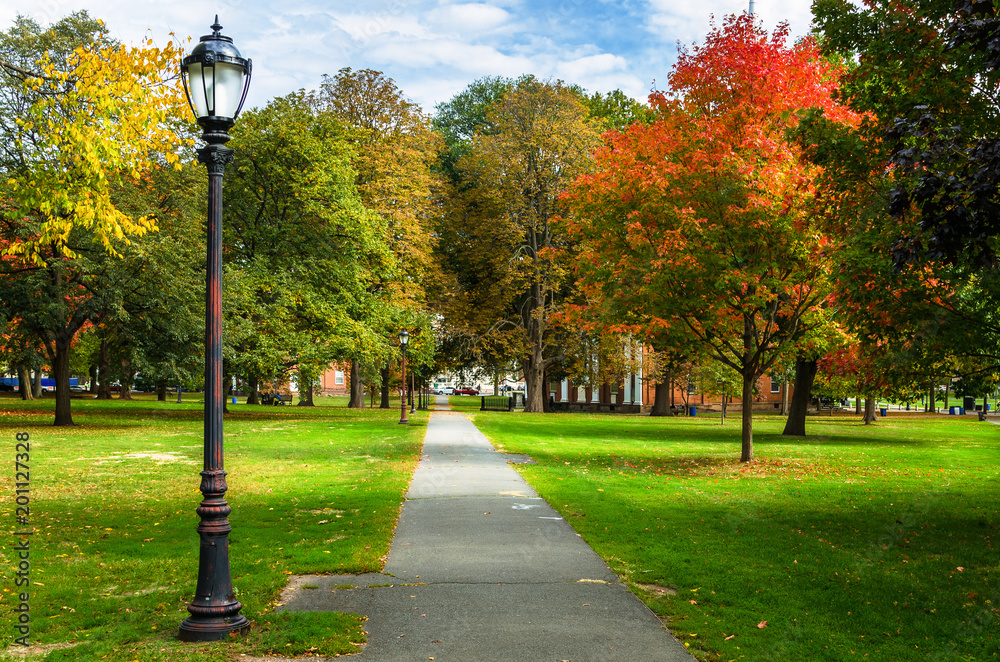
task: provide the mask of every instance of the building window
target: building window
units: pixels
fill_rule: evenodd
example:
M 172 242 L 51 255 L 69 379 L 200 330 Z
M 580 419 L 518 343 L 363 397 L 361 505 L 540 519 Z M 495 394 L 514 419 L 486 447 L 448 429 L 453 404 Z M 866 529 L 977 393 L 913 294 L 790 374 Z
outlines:
M 781 383 L 773 378 L 771 378 L 771 393 L 775 394 L 780 393 L 781 389 Z
M 335 385 L 344 385 L 344 372 L 340 370 L 335 370 Z

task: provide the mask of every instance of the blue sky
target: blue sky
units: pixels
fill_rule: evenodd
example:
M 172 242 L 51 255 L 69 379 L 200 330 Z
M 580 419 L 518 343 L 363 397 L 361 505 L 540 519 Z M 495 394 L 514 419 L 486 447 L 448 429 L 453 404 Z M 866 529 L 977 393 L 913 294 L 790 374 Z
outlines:
M 80 8 L 105 21 L 112 36 L 131 44 L 148 35 L 163 44 L 171 32 L 184 39 L 208 33 L 215 14 L 245 56 L 253 58 L 255 72 L 247 105 L 265 105 L 269 99 L 302 88 L 317 88 L 323 74 L 334 74 L 343 67 L 377 69 L 392 77 L 405 94 L 429 112 L 475 80 L 488 75 L 517 76 L 524 73 L 576 83 L 593 92 L 620 89 L 642 100 L 657 80 L 661 88 L 676 57 L 678 41 L 689 45 L 704 38 L 711 16 L 745 11 L 749 3 L 743 0 L 381 0 L 212 0 L 208 2 L 152 2 L 143 0 L 0 0 L 0 29 L 7 30 L 16 13 L 28 14 L 44 25 Z M 755 0 L 756 15 L 770 30 L 780 21 L 789 21 L 794 36 L 807 34 L 810 20 L 810 0 Z

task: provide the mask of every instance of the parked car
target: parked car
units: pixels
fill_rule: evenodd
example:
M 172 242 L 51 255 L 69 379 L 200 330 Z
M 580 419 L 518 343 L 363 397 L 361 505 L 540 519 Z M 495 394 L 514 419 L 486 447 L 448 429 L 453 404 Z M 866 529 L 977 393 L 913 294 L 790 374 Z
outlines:
M 479 394 L 479 391 L 477 389 L 469 387 L 461 387 L 454 390 L 455 395 L 469 395 L 474 396 Z

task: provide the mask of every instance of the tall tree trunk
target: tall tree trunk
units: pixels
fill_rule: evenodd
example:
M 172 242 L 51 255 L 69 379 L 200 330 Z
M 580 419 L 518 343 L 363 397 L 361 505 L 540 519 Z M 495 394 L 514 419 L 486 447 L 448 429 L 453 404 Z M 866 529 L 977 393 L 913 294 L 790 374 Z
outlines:
M 155 387 L 157 399 L 158 402 L 166 402 L 167 388 L 168 384 L 166 379 L 157 380 Z
M 950 411 L 949 406 L 950 384 L 951 380 L 950 377 L 946 383 L 945 395 L 944 400 L 944 410 L 946 414 Z
M 102 336 L 98 354 L 98 367 L 99 383 L 97 395 L 97 399 L 102 400 L 111 399 L 110 382 L 111 377 L 108 340 Z
M 94 395 L 97 395 L 98 391 L 98 367 L 96 364 L 92 364 L 89 368 L 90 382 L 89 392 Z
M 925 411 L 932 413 L 936 413 L 936 388 L 933 379 L 928 389 L 928 405 Z
M 390 371 L 390 365 L 387 361 L 385 368 L 380 370 L 381 375 L 380 404 L 380 409 L 390 409 L 389 398 L 389 393 L 390 389 L 389 385 Z
M 35 370 L 31 384 L 32 384 L 31 391 L 34 398 L 41 398 L 42 394 L 42 372 L 40 368 Z
M 357 359 L 352 359 L 350 370 L 350 396 L 348 406 L 350 408 L 364 408 L 364 393 L 361 368 L 360 363 Z
M 540 338 L 535 339 L 536 333 L 532 333 L 531 357 L 524 364 L 524 373 L 526 388 L 525 412 L 541 413 L 545 411 L 545 401 L 547 397 L 544 379 L 545 378 Z
M 22 400 L 26 401 L 34 399 L 32 388 L 30 373 L 24 364 L 17 364 L 18 382 L 18 389 Z
M 670 405 L 670 379 L 662 379 L 656 382 L 654 392 L 654 402 L 649 416 L 668 416 L 671 414 Z
M 787 379 L 783 382 L 780 412 L 780 416 L 787 416 L 789 409 L 789 389 L 790 383 Z
M 728 397 L 724 393 L 722 396 L 722 401 L 721 418 L 720 425 L 724 425 L 727 411 Z
M 862 397 L 860 393 L 856 395 L 856 400 L 855 415 L 863 415 L 863 408 Z
M 135 372 L 131 366 L 131 361 L 127 359 L 122 359 L 121 364 L 121 368 L 120 389 L 118 398 L 121 400 L 132 400 L 131 389 Z
M 315 387 L 314 382 L 312 378 L 307 381 L 306 394 L 306 399 L 307 405 L 305 406 L 314 407 L 315 405 L 314 401 L 315 393 Z M 301 395 L 300 397 L 300 405 L 301 403 Z
M 181 404 L 182 402 L 182 398 L 183 388 L 181 383 L 179 382 L 177 386 L 177 395 L 176 404 Z
M 818 368 L 817 361 L 796 358 L 794 390 L 785 427 L 782 434 L 789 436 L 806 436 L 805 425 L 808 407 L 811 397 L 811 389 Z
M 314 407 L 313 378 L 307 373 L 303 373 L 300 368 L 299 399 L 298 406 Z
M 61 333 L 49 346 L 54 348 L 54 356 L 48 356 L 53 368 L 55 383 L 55 426 L 70 426 L 74 425 L 71 414 L 71 394 L 69 388 L 69 375 L 70 345 L 74 334 L 69 334 L 68 339 L 65 333 Z
M 866 398 L 865 399 L 864 425 L 869 425 L 878 421 L 876 406 L 877 402 L 874 398 Z
M 554 411 L 553 402 L 550 398 L 551 394 L 548 374 L 547 370 L 543 375 L 544 394 L 543 401 L 543 411 L 547 413 L 551 413 Z
M 542 284 L 536 281 L 531 287 L 531 306 L 528 317 L 524 320 L 530 346 L 530 355 L 525 364 L 524 376 L 526 385 L 526 400 L 524 412 L 544 413 L 547 399 L 546 369 L 544 357 L 544 321 L 546 292 Z M 537 262 L 537 252 L 535 258 Z
M 741 420 L 742 424 L 741 443 L 741 456 L 740 461 L 744 463 L 753 461 L 754 456 L 753 443 L 752 409 L 753 399 L 753 392 L 756 380 L 756 376 L 752 374 L 749 368 L 745 368 L 742 383 L 742 405 Z
M 217 396 L 221 398 L 222 404 L 222 411 L 224 415 L 230 413 L 228 408 L 230 401 L 232 390 L 232 376 L 229 370 L 229 364 L 224 358 L 222 364 L 221 387 L 221 392 Z M 206 383 L 206 399 L 208 396 L 208 388 Z
M 248 377 L 248 385 L 249 393 L 247 397 L 247 405 L 256 405 L 260 404 L 259 393 L 259 375 L 253 374 Z

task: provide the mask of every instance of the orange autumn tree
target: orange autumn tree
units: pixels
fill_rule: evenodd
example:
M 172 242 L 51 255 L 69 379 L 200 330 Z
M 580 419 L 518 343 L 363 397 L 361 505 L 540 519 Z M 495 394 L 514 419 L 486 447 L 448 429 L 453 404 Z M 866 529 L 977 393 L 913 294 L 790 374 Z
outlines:
M 783 353 L 788 353 L 812 330 L 829 322 L 823 304 L 829 293 L 828 242 L 821 230 L 822 200 L 817 194 L 818 168 L 805 159 L 804 149 L 786 136 L 804 109 L 820 109 L 834 121 L 854 122 L 855 118 L 831 99 L 840 69 L 822 58 L 811 38 L 788 46 L 786 25 L 769 35 L 749 15 L 730 16 L 710 32 L 704 44 L 682 51 L 669 79 L 670 92 L 650 95 L 657 121 L 605 136 L 607 145 L 596 154 L 598 172 L 579 178 L 570 196 L 573 213 L 566 225 L 582 244 L 577 263 L 579 284 L 593 311 L 606 319 L 653 333 L 658 329 L 683 334 L 688 344 L 739 373 L 742 386 L 742 462 L 753 460 L 752 404 L 757 381 Z

